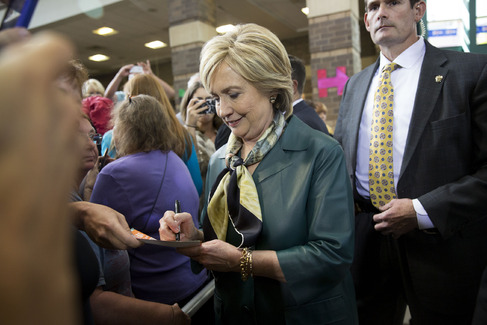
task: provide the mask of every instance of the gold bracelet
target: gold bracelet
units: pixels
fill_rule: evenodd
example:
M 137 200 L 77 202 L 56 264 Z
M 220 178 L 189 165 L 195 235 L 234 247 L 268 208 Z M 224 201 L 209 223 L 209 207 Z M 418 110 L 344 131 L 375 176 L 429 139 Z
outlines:
M 243 248 L 242 252 L 242 256 L 240 258 L 240 263 L 241 277 L 242 281 L 246 281 L 250 277 L 248 276 L 253 277 L 252 254 L 252 250 L 251 250 L 247 248 Z
M 184 124 L 188 127 L 195 128 L 197 128 L 197 126 L 195 125 Z

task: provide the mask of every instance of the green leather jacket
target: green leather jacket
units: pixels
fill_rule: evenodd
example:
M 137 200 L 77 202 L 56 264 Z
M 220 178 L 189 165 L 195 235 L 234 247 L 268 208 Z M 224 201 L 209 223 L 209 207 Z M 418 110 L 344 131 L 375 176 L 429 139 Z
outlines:
M 312 129 L 297 118 L 291 117 L 283 135 L 271 151 L 267 154 L 253 173 L 253 178 L 257 188 L 263 217 L 263 228 L 256 244 L 255 250 L 275 250 L 281 267 L 286 279 L 286 284 L 268 278 L 256 277 L 244 282 L 240 278 L 240 274 L 215 272 L 215 308 L 217 324 L 348 324 L 357 324 L 354 290 L 349 268 L 353 258 L 354 236 L 354 217 L 352 193 L 341 146 L 330 137 Z M 208 169 L 206 194 L 224 165 L 225 145 L 211 157 Z

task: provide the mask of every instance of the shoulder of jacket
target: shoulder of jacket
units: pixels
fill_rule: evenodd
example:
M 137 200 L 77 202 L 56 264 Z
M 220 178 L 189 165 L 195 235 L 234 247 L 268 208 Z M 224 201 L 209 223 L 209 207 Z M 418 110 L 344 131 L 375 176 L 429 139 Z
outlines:
M 313 146 L 326 147 L 332 146 L 339 143 L 336 140 L 320 131 L 314 129 L 310 127 L 296 116 L 293 116 L 289 121 L 284 134 L 281 142 L 281 146 L 283 150 L 291 150 L 295 151 L 304 150 L 308 148 Z

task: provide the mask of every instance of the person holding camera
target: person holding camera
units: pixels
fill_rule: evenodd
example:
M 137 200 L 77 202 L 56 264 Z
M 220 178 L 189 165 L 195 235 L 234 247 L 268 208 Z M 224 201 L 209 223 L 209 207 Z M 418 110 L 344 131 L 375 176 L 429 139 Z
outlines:
M 215 101 L 205 89 L 200 80 L 195 80 L 190 83 L 180 104 L 181 115 L 187 129 L 194 139 L 196 139 L 195 144 L 202 179 L 204 188 L 208 164 L 211 155 L 216 151 L 215 146 L 215 140 L 218 128 L 224 123 L 216 113 L 215 106 Z M 200 211 L 204 203 L 204 193 L 201 194 L 200 201 Z
M 215 150 L 214 142 L 218 128 L 222 125 L 222 121 L 216 114 L 215 101 L 205 89 L 200 81 L 196 80 L 190 84 L 183 97 L 180 105 L 181 109 L 181 114 L 186 127 L 191 134 L 198 139 L 198 145 L 203 144 L 203 150 L 211 151 L 210 156 Z

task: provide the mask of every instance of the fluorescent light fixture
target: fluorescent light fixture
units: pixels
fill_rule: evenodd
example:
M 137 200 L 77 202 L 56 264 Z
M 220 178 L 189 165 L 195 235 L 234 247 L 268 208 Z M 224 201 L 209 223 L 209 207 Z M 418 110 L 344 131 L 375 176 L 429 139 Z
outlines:
M 226 24 L 228 25 L 223 25 L 216 28 L 216 31 L 220 34 L 225 34 L 225 33 L 230 31 L 234 29 L 234 25 L 230 24 Z
M 91 56 L 90 55 L 89 60 L 97 62 L 105 61 L 111 59 L 107 56 L 102 54 L 96 54 Z
M 309 14 L 309 7 L 303 7 L 301 10 L 303 14 L 305 14 L 307 17 Z
M 119 32 L 109 27 L 103 26 L 105 27 L 102 27 L 92 31 L 95 34 L 102 36 L 108 36 L 113 35 L 118 33 Z
M 167 46 L 167 44 L 161 41 L 157 40 L 143 44 L 147 47 L 153 49 L 157 49 L 162 48 Z

